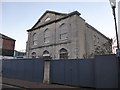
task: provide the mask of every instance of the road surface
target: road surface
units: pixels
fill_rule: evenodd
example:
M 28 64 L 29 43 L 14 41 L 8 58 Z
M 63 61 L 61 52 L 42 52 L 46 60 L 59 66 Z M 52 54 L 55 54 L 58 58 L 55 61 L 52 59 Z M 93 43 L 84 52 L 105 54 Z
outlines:
M 0 84 L 0 90 L 3 89 L 3 90 L 7 88 L 8 89 L 9 88 L 10 89 L 14 88 L 15 89 L 16 88 L 18 90 L 27 90 L 27 89 L 15 86 L 6 84 Z

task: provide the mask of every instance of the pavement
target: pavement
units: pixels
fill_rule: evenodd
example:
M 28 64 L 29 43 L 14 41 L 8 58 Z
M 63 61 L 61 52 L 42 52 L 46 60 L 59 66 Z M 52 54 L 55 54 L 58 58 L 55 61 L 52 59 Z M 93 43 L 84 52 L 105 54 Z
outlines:
M 30 88 L 77 88 L 83 90 L 95 90 L 95 88 L 88 88 L 82 87 L 68 86 L 64 85 L 52 84 L 45 84 L 37 82 L 33 82 L 22 80 L 15 79 L 2 77 L 2 85 L 7 86 L 11 87 L 10 86 L 17 88 L 15 87 L 19 88 L 23 88 L 20 90 L 26 90 Z
M 2 88 L 0 90 L 2 89 L 3 90 L 8 90 L 10 89 L 15 90 L 13 89 L 18 90 L 27 90 L 27 89 L 19 87 L 18 85 L 18 87 L 13 85 L 5 84 L 0 84 L 0 85 Z
M 18 86 L 22 88 L 77 88 L 75 87 L 67 86 L 63 85 L 51 84 L 45 84 L 37 82 L 33 82 L 22 80 L 14 79 L 2 77 L 2 83 L 5 84 Z

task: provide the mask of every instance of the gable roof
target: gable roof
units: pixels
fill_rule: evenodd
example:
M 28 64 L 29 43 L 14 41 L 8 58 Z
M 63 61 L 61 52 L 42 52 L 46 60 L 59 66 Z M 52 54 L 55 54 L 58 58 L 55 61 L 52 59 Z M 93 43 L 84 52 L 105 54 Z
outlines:
M 37 22 L 32 28 L 33 29 L 41 20 L 47 13 L 50 13 L 58 15 L 66 16 L 68 14 L 64 13 L 61 13 L 53 11 L 51 11 L 47 10 L 40 18 Z
M 50 24 L 61 20 L 69 17 L 70 16 L 75 15 L 75 14 L 79 16 L 80 15 L 82 15 L 77 11 L 75 11 L 67 14 L 65 13 L 61 13 L 52 11 L 48 11 L 48 9 L 40 18 L 37 22 L 31 29 L 27 30 L 28 32 L 31 31 L 35 30 L 36 29 L 44 26 Z M 49 22 L 41 25 L 36 28 L 35 27 L 40 21 L 47 13 L 50 13 L 58 15 L 62 15 L 63 17 L 60 18 Z
M 0 38 L 7 40 L 10 40 L 17 41 L 7 36 L 0 33 Z

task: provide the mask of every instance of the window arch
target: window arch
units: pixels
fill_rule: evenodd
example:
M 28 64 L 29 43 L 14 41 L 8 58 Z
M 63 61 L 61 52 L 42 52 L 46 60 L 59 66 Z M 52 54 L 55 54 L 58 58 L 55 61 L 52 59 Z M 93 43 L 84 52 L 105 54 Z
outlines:
M 50 21 L 52 19 L 48 17 L 45 19 L 45 22 Z
M 48 54 L 50 53 L 46 50 L 42 53 L 44 54 Z
M 49 43 L 50 41 L 50 30 L 48 29 L 47 28 L 44 32 L 44 41 L 45 43 Z
M 60 38 L 58 39 L 63 40 L 68 38 L 68 34 L 67 25 L 64 23 L 60 25 L 59 30 L 60 28 L 59 34 Z
M 66 49 L 62 48 L 62 50 L 61 48 L 59 52 L 60 54 L 60 59 L 68 59 L 68 51 Z
M 50 56 L 49 52 L 46 50 L 43 52 L 43 56 Z
M 33 45 L 37 45 L 37 34 L 35 32 L 33 35 Z
M 32 58 L 36 58 L 36 53 L 34 51 L 32 54 Z

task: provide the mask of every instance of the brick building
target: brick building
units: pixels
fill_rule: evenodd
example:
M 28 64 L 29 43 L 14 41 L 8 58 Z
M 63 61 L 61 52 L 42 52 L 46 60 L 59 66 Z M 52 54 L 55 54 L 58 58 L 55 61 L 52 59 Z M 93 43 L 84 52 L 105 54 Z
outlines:
M 27 57 L 32 58 L 40 58 L 44 56 L 49 56 L 53 59 L 62 59 L 69 58 L 67 59 L 84 58 L 90 58 L 97 54 L 108 54 L 112 52 L 112 44 L 111 46 L 112 40 L 108 38 L 92 26 L 90 24 L 86 23 L 84 19 L 81 16 L 80 18 L 80 13 L 77 11 L 72 12 L 67 14 L 68 13 L 62 13 L 51 11 L 46 11 L 40 18 L 32 28 L 28 30 L 28 38 L 26 51 Z
M 1 59 L 6 58 L 13 57 L 14 55 L 14 54 L 15 40 L 11 38 L 0 33 L 0 58 L 3 58 Z

